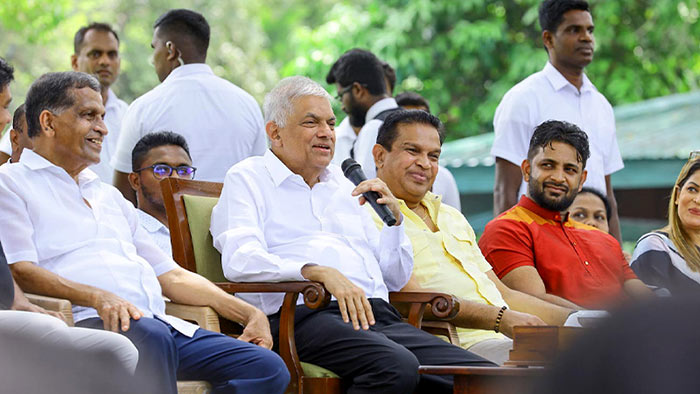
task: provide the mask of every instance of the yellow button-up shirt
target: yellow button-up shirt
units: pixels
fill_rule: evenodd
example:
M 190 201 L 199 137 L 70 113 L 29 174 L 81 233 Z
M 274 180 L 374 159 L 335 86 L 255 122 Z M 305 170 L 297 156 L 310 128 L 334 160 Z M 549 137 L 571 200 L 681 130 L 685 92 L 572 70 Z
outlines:
M 476 240 L 475 233 L 461 212 L 447 205 L 441 204 L 441 197 L 428 191 L 421 202 L 427 209 L 430 216 L 438 231 L 432 232 L 421 218 L 399 200 L 401 212 L 404 216 L 406 233 L 412 244 L 414 255 L 413 277 L 417 280 L 421 287 L 454 295 L 463 299 L 479 303 L 497 306 L 507 305 L 495 285 L 486 275 L 492 268 L 482 255 Z M 478 342 L 489 339 L 504 339 L 503 335 L 489 330 L 457 328 L 461 346 L 466 349 Z M 380 229 L 384 222 L 374 213 L 375 222 Z

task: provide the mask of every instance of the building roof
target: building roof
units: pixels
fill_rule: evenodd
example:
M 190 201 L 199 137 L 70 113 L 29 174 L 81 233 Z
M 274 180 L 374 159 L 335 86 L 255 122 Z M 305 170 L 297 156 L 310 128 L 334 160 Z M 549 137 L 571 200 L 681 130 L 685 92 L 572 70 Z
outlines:
M 700 91 L 688 93 L 670 95 L 631 104 L 614 107 L 616 121 L 618 142 L 624 161 L 632 160 L 687 159 L 689 152 L 695 149 L 700 149 Z M 494 165 L 494 159 L 489 152 L 495 135 L 491 133 L 465 138 L 445 143 L 442 148 L 441 163 L 450 168 L 485 166 L 489 167 Z

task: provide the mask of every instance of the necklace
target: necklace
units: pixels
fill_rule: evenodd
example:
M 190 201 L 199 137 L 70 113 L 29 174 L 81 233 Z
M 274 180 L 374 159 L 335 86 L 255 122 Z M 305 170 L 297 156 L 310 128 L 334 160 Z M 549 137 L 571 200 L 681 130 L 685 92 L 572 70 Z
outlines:
M 422 214 L 417 212 L 414 209 L 414 212 L 422 219 L 420 220 L 427 221 L 429 218 L 429 213 L 427 209 L 421 205 L 420 204 L 417 206 L 421 208 L 423 212 Z

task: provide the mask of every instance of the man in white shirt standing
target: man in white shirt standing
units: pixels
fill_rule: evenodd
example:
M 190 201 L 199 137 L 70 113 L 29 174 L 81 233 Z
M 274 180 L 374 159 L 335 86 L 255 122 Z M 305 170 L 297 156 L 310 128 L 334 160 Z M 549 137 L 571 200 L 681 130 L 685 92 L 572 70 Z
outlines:
M 176 133 L 165 131 L 146 134 L 135 146 L 132 153 L 132 166 L 133 170 L 129 175 L 129 181 L 132 188 L 137 193 L 137 211 L 140 223 L 151 236 L 157 245 L 168 255 L 172 257 L 172 248 L 168 222 L 160 185 L 160 181 L 171 176 L 187 179 L 194 179 L 196 168 L 192 166 L 192 162 L 187 143 L 184 137 Z
M 131 171 L 131 153 L 138 140 L 148 133 L 160 130 L 168 130 L 181 134 L 187 139 L 193 160 L 198 166 L 198 178 L 205 181 L 222 182 L 226 171 L 235 163 L 250 156 L 263 154 L 267 146 L 260 108 L 252 96 L 237 86 L 215 75 L 210 67 L 205 64 L 210 35 L 209 25 L 201 14 L 190 10 L 179 9 L 168 11 L 155 21 L 152 41 L 154 66 L 161 84 L 132 103 L 124 119 L 117 150 L 111 162 L 116 170 L 114 184 L 129 200 L 135 203 L 135 195 L 128 182 L 128 175 Z
M 362 167 L 368 179 L 376 178 L 376 174 L 374 160 L 372 154 L 372 149 L 375 144 L 379 128 L 386 116 L 400 107 L 387 89 L 384 63 L 371 52 L 363 49 L 353 49 L 346 52 L 334 63 L 326 77 L 327 83 L 336 85 L 337 91 L 337 98 L 342 104 L 342 109 L 348 116 L 351 128 L 361 128 L 354 141 L 350 152 L 342 151 L 334 160 L 341 163 L 348 157 L 354 158 Z
M 328 93 L 318 84 L 305 77 L 290 77 L 281 81 L 265 98 L 266 131 L 272 146 L 263 156 L 249 158 L 232 167 L 226 175 L 221 197 L 212 214 L 211 230 L 215 246 L 222 254 L 222 267 L 226 278 L 235 281 L 271 281 L 312 280 L 322 282 L 334 298 L 329 307 L 313 311 L 298 301 L 295 317 L 295 340 L 300 359 L 329 369 L 349 382 L 348 392 L 412 393 L 418 384 L 430 386 L 430 392 L 452 392 L 451 380 L 445 377 L 418 375 L 417 365 L 492 365 L 487 361 L 403 322 L 400 315 L 388 302 L 388 292 L 401 289 L 410 277 L 413 263 L 410 242 L 405 235 L 398 203 L 384 183 L 376 178 L 365 181 L 355 187 L 331 161 L 335 140 L 334 130 L 335 120 Z M 387 205 L 397 219 L 397 225 L 377 229 L 369 213 L 360 204 L 366 202 L 360 194 L 371 190 L 379 193 L 378 203 Z M 279 311 L 283 295 L 267 293 L 240 295 L 269 315 L 274 339 L 279 329 Z
M 269 351 L 272 341 L 266 316 L 258 309 L 224 292 L 202 277 L 181 268 L 157 246 L 139 224 L 136 209 L 111 186 L 104 183 L 87 167 L 99 161 L 102 141 L 108 132 L 103 121 L 104 109 L 97 80 L 88 74 L 78 72 L 47 73 L 32 84 L 25 104 L 29 135 L 33 141 L 33 150 L 24 150 L 19 163 L 0 166 L 0 240 L 17 283 L 28 291 L 68 299 L 74 304 L 73 315 L 78 326 L 104 329 L 121 333 L 130 339 L 140 352 L 135 379 L 155 382 L 158 392 L 176 394 L 176 378 L 211 381 L 215 392 L 283 392 L 289 381 L 289 373 L 280 357 Z M 243 324 L 245 328 L 239 340 L 201 329 L 187 322 L 165 314 L 163 295 L 178 303 L 210 306 L 223 316 Z
M 105 111 L 104 122 L 109 132 L 103 142 L 100 157 L 100 162 L 90 167 L 100 178 L 105 183 L 112 184 L 114 170 L 110 161 L 116 149 L 122 121 L 128 107 L 127 103 L 119 99 L 110 87 L 114 84 L 120 72 L 119 37 L 109 24 L 101 23 L 93 23 L 79 29 L 76 33 L 74 39 L 74 53 L 71 57 L 71 65 L 73 70 L 87 73 L 96 77 L 100 84 L 101 94 Z
M 611 105 L 584 74 L 584 68 L 593 60 L 594 42 L 594 26 L 588 2 L 580 0 L 546 0 L 540 5 L 539 14 L 543 43 L 550 59 L 543 70 L 530 76 L 516 85 L 505 94 L 495 113 L 494 120 L 495 137 L 491 153 L 496 157 L 494 189 L 494 215 L 498 215 L 516 204 L 520 195 L 525 193 L 526 187 L 521 174 L 520 165 L 526 158 L 530 139 L 536 126 L 547 120 L 559 120 L 574 123 L 588 134 L 591 145 L 591 156 L 586 167 L 588 174 L 587 186 L 594 188 L 605 194 L 611 207 L 610 231 L 619 241 L 621 237 L 616 203 L 610 178 L 611 174 L 623 168 L 623 164 L 616 137 L 615 121 Z

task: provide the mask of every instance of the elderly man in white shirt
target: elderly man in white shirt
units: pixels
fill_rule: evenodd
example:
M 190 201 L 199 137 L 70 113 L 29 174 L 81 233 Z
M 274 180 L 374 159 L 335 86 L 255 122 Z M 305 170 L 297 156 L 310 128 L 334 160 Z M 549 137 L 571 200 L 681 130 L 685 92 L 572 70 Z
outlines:
M 123 122 L 117 150 L 112 160 L 112 164 L 116 170 L 114 184 L 129 200 L 135 203 L 135 195 L 128 182 L 128 174 L 134 170 L 131 166 L 131 152 L 137 141 L 147 133 L 163 130 L 168 130 L 181 134 L 187 139 L 193 161 L 198 165 L 198 178 L 205 181 L 222 182 L 226 171 L 235 163 L 250 156 L 263 154 L 267 146 L 261 111 L 255 99 L 241 88 L 224 79 L 217 77 L 205 62 L 210 34 L 209 25 L 203 16 L 193 11 L 180 9 L 167 11 L 155 23 L 152 43 L 153 51 L 152 59 L 161 84 L 134 101 L 128 109 Z
M 543 43 L 548 53 L 549 59 L 543 70 L 530 76 L 516 85 L 505 94 L 495 113 L 494 120 L 495 137 L 491 153 L 496 157 L 494 189 L 494 214 L 498 215 L 516 204 L 520 195 L 525 194 L 527 186 L 522 177 L 520 165 L 526 158 L 530 140 L 536 126 L 548 120 L 560 120 L 576 124 L 589 135 L 591 154 L 586 167 L 588 175 L 585 185 L 594 188 L 607 196 L 611 208 L 610 231 L 617 239 L 621 239 L 616 203 L 610 178 L 611 174 L 623 168 L 623 164 L 617 142 L 614 115 L 611 105 L 595 87 L 584 73 L 584 68 L 592 61 L 594 48 L 593 21 L 588 4 L 584 1 L 571 1 L 547 0 L 541 4 L 539 14 Z
M 412 393 L 420 381 L 434 392 L 452 392 L 450 378 L 417 375 L 418 364 L 449 365 L 493 365 L 482 359 L 403 322 L 400 315 L 388 302 L 388 292 L 401 289 L 408 281 L 412 268 L 412 249 L 404 231 L 398 202 L 380 179 L 367 180 L 355 187 L 343 175 L 339 167 L 329 164 L 333 155 L 335 117 L 330 105 L 330 96 L 321 86 L 305 77 L 291 77 L 283 80 L 267 95 L 264 105 L 267 133 L 272 145 L 264 156 L 249 158 L 232 167 L 226 176 L 221 197 L 212 214 L 211 230 L 215 246 L 222 254 L 223 271 L 228 279 L 236 281 L 265 281 L 314 280 L 323 283 L 333 297 L 331 305 L 320 310 L 310 310 L 299 300 L 295 317 L 295 340 L 300 359 L 332 370 L 350 383 L 349 392 Z M 359 194 L 371 190 L 380 194 L 379 203 L 387 206 L 397 218 L 398 225 L 377 230 L 368 212 L 359 205 L 366 201 Z M 269 314 L 274 338 L 277 334 L 282 294 L 246 294 L 246 299 Z
M 47 73 L 34 82 L 27 95 L 26 110 L 29 136 L 33 139 L 33 150 L 24 150 L 19 162 L 0 167 L 0 237 L 17 283 L 28 291 L 69 299 L 74 305 L 74 318 L 78 326 L 111 330 L 127 336 L 139 350 L 140 355 L 136 378 L 156 382 L 159 392 L 176 394 L 176 378 L 206 380 L 211 382 L 215 392 L 255 392 L 262 387 L 263 392 L 283 392 L 289 380 L 288 371 L 279 357 L 265 348 L 272 345 L 268 322 L 260 310 L 224 292 L 207 280 L 181 268 L 154 244 L 151 238 L 140 226 L 135 208 L 114 188 L 104 183 L 87 167 L 99 161 L 102 142 L 107 131 L 102 118 L 104 111 L 97 80 L 82 72 Z M 220 315 L 245 325 L 244 333 L 236 340 L 221 334 L 199 329 L 191 324 L 166 314 L 162 294 L 179 303 L 212 306 Z

